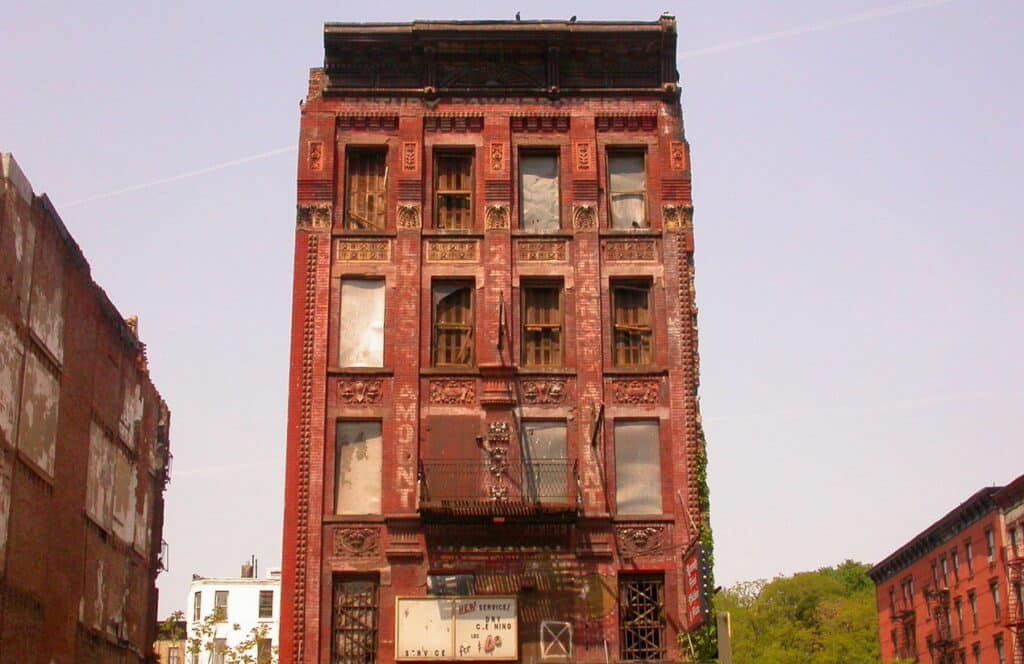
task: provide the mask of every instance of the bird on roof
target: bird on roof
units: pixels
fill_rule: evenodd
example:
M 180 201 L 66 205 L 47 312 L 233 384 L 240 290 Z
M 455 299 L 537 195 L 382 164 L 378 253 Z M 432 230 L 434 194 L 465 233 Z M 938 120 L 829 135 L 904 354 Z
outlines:
M 517 11 L 515 15 L 515 20 L 517 21 L 521 21 L 520 12 Z
M 573 15 L 569 20 L 570 23 L 575 23 L 577 19 L 577 15 Z

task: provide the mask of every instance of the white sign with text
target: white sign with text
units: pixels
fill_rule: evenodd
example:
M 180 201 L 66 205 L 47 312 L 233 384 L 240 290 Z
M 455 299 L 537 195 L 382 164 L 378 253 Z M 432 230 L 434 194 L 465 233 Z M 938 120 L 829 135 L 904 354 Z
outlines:
M 518 614 L 516 598 L 507 596 L 465 596 L 461 597 L 434 597 L 396 598 L 396 661 L 421 661 L 425 660 L 446 661 L 472 660 L 513 661 L 518 660 Z

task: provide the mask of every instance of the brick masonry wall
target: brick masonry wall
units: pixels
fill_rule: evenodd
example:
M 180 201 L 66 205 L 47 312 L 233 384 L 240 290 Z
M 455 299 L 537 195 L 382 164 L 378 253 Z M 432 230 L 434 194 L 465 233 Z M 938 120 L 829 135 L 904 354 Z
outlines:
M 424 594 L 425 574 L 448 569 L 473 571 L 480 585 L 527 587 L 531 565 L 573 570 L 574 581 L 551 571 L 551 585 L 532 596 L 555 605 L 592 582 L 589 604 L 564 609 L 576 622 L 577 661 L 604 661 L 604 645 L 614 654 L 619 649 L 614 589 L 619 574 L 651 572 L 665 575 L 668 657 L 679 657 L 674 637 L 686 624 L 679 556 L 694 542 L 700 517 L 692 468 L 697 447 L 698 377 L 693 276 L 689 157 L 677 103 L 646 98 L 421 100 L 400 98 L 321 98 L 314 70 L 300 128 L 282 600 L 282 652 L 282 662 L 327 661 L 331 646 L 331 580 L 336 575 L 369 575 L 381 582 L 377 661 L 393 662 L 396 635 L 392 604 L 397 597 Z M 508 422 L 515 430 L 520 419 L 565 419 L 570 457 L 579 459 L 583 514 L 570 528 L 530 542 L 515 525 L 485 527 L 484 561 L 450 545 L 470 540 L 477 533 L 471 525 L 427 526 L 417 512 L 416 461 L 429 440 L 431 417 L 462 414 L 478 418 L 481 435 L 493 422 Z M 513 404 L 482 404 L 490 380 L 478 368 L 518 366 L 521 280 L 556 277 L 564 284 L 564 371 L 523 372 L 513 383 Z M 382 420 L 383 441 L 382 515 L 367 517 L 333 516 L 334 421 L 347 418 Z M 655 419 L 660 423 L 663 515 L 655 519 L 616 517 L 613 421 L 632 418 Z M 383 278 L 386 292 L 384 369 L 336 368 L 341 277 Z M 431 368 L 431 280 L 440 276 L 474 281 L 475 369 L 466 371 Z M 610 284 L 627 276 L 650 280 L 655 320 L 655 366 L 626 372 L 611 368 Z M 344 229 L 346 150 L 351 146 L 386 148 L 388 173 L 386 230 L 377 234 Z M 519 231 L 518 153 L 531 147 L 558 151 L 561 231 L 540 236 Z M 474 161 L 473 229 L 463 233 L 433 231 L 433 150 L 453 146 L 472 149 Z M 641 147 L 646 151 L 649 230 L 615 233 L 608 229 L 606 154 L 613 147 Z M 521 594 L 523 653 L 536 648 L 532 615 L 535 599 Z M 498 347 L 500 302 L 504 301 L 508 336 Z M 523 395 L 526 381 L 546 395 L 557 385 L 555 399 Z M 602 428 L 593 438 L 592 421 L 604 404 Z M 436 387 L 444 383 L 461 388 L 450 393 Z

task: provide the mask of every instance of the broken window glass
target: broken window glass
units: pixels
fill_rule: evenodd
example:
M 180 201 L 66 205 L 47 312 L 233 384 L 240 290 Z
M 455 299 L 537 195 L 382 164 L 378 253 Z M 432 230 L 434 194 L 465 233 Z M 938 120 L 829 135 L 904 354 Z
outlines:
M 658 421 L 617 421 L 614 427 L 615 445 L 616 499 L 618 514 L 660 514 L 662 509 L 659 431 Z
M 559 219 L 559 191 L 558 160 L 556 154 L 523 154 L 520 160 L 522 226 L 525 230 L 544 231 L 558 230 L 560 226 Z
M 648 226 L 646 215 L 646 190 L 645 155 L 641 152 L 615 152 L 608 155 L 610 216 L 612 229 L 629 229 L 644 228 Z
M 434 334 L 433 362 L 435 366 L 470 366 L 473 362 L 473 333 L 474 327 L 471 284 L 463 282 L 455 283 L 438 283 L 433 285 Z
M 385 295 L 385 281 L 379 280 L 346 278 L 341 280 L 341 296 L 339 336 L 339 367 L 383 367 Z
M 381 423 L 377 421 L 338 421 L 336 429 L 335 514 L 381 514 L 381 482 L 382 444 Z
M 525 491 L 527 499 L 544 502 L 564 503 L 568 501 L 569 481 L 566 442 L 566 426 L 565 421 L 523 421 L 525 440 L 523 455 Z

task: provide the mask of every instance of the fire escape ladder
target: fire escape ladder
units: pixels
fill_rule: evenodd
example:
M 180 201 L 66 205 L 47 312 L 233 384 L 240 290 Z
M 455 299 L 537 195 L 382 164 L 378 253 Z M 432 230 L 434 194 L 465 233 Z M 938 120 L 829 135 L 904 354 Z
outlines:
M 1006 619 L 1006 624 L 1012 635 L 1010 646 L 1012 650 L 1011 660 L 1013 664 L 1024 664 L 1024 551 L 1019 547 L 1006 546 L 1008 593 L 1008 603 Z
M 894 609 L 893 618 L 895 625 L 895 654 L 900 659 L 916 659 L 916 646 L 914 642 L 915 626 L 915 613 L 913 607 L 912 599 L 902 596 L 897 599 Z
M 959 638 L 953 635 L 950 618 L 950 593 L 947 587 L 930 586 L 924 590 L 929 614 L 934 621 L 935 627 L 931 640 L 932 658 L 938 664 L 952 664 L 959 644 Z

